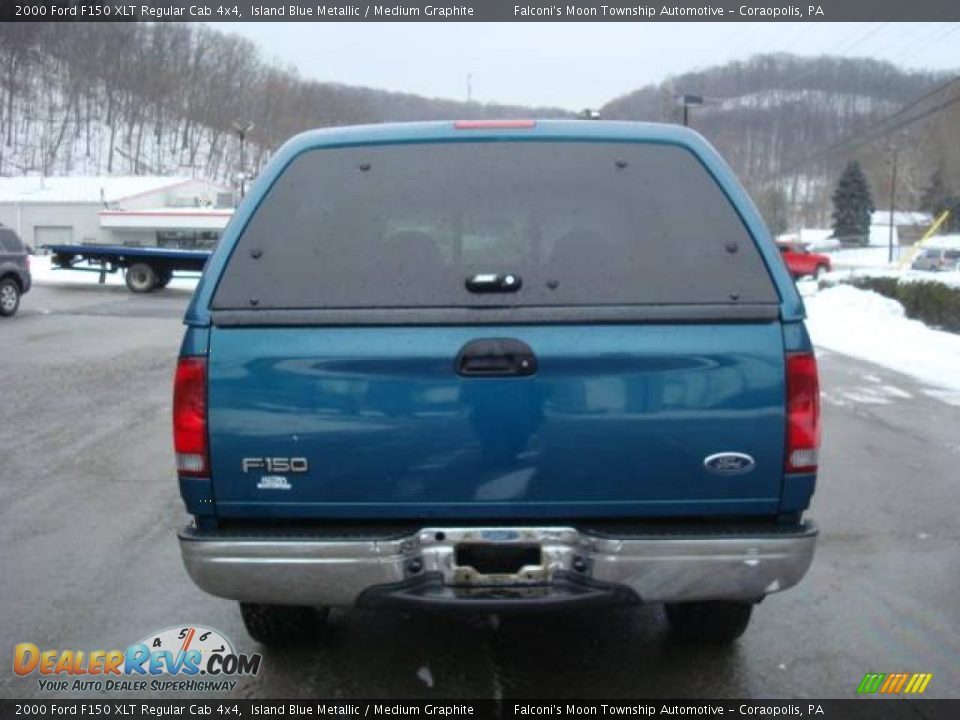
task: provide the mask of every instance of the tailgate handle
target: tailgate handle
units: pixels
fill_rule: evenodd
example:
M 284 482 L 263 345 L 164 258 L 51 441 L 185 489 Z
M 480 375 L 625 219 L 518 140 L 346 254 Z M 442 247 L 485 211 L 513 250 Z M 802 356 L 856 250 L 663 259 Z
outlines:
M 537 360 L 531 348 L 525 343 L 516 339 L 502 338 L 483 338 L 468 342 L 459 352 L 455 361 L 455 370 L 460 376 L 481 377 L 528 376 L 537 372 Z

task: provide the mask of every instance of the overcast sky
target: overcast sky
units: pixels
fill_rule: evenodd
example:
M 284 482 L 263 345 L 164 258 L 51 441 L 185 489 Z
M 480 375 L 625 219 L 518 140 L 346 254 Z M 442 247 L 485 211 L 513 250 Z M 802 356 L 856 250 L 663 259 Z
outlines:
M 960 69 L 960 24 L 934 23 L 352 23 L 212 23 L 221 30 L 240 34 L 258 42 L 265 57 L 296 67 L 303 77 L 444 98 L 466 100 L 467 75 L 471 73 L 474 101 L 556 106 L 574 110 L 597 107 L 612 99 L 667 76 L 765 52 L 781 51 L 806 55 L 826 54 L 883 59 L 911 68 Z

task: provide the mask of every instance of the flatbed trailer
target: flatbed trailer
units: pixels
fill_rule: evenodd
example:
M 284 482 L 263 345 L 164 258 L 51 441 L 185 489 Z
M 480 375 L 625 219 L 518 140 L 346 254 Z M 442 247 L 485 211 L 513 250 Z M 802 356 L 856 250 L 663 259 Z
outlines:
M 101 245 L 90 245 L 55 244 L 42 246 L 51 252 L 51 264 L 56 269 L 65 269 L 99 273 L 99 283 L 104 283 L 106 274 L 123 270 L 128 289 L 136 293 L 147 293 L 166 286 L 173 277 L 174 272 L 202 273 L 211 252 L 207 251 L 162 248 Z

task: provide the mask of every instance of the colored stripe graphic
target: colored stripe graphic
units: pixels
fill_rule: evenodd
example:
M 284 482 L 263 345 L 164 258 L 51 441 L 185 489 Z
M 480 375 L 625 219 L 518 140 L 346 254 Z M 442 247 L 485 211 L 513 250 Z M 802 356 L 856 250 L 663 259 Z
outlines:
M 876 693 L 885 677 L 885 673 L 866 673 L 863 679 L 857 689 L 857 693 Z
M 904 691 L 906 693 L 916 694 L 923 693 L 933 676 L 931 673 L 914 673 Z
M 869 694 L 878 693 L 890 695 L 903 694 L 920 694 L 924 692 L 932 679 L 933 673 L 866 673 L 855 691 L 860 694 Z
M 888 677 L 885 683 L 881 688 L 880 692 L 887 694 L 895 694 L 899 693 L 909 676 L 907 673 L 891 673 Z

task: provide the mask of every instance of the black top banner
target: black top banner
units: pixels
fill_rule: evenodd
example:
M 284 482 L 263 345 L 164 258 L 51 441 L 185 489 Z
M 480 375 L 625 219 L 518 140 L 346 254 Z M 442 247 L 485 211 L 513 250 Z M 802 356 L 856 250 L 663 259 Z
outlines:
M 68 717 L 133 720 L 141 718 L 207 718 L 211 720 L 243 720 L 266 717 L 359 719 L 380 720 L 399 716 L 440 720 L 564 720 L 568 718 L 660 718 L 664 720 L 684 720 L 709 717 L 792 720 L 953 720 L 960 711 L 960 700 L 698 700 L 516 700 L 408 700 L 278 699 L 268 700 L 230 699 L 161 700 L 92 698 L 87 700 L 0 700 L 0 720 L 21 717 Z
M 112 22 L 135 21 L 206 21 L 229 22 L 261 21 L 368 22 L 524 22 L 681 22 L 685 21 L 750 22 L 898 22 L 915 21 L 948 23 L 960 21 L 960 2 L 953 0 L 823 0 L 796 2 L 785 0 L 672 0 L 662 3 L 639 0 L 391 0 L 380 3 L 339 0 L 145 0 L 133 3 L 121 0 L 0 0 L 0 21 L 80 21 Z

